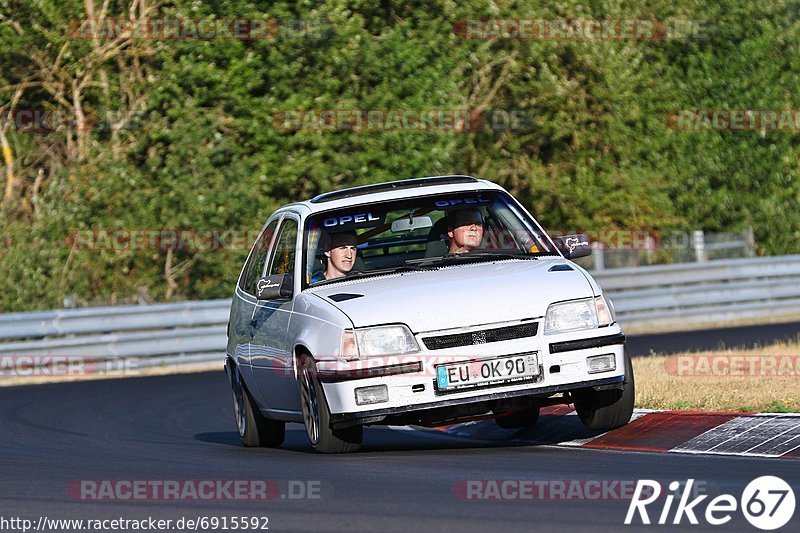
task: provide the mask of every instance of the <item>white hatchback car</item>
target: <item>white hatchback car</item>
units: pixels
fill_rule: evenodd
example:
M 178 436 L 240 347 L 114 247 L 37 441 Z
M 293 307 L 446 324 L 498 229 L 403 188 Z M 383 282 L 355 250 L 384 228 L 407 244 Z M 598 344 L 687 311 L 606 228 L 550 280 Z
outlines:
M 245 446 L 278 446 L 283 442 L 286 422 L 304 422 L 312 446 L 320 452 L 339 453 L 359 449 L 364 425 L 380 424 L 438 426 L 491 415 L 502 428 L 535 425 L 541 406 L 572 403 L 586 427 L 602 431 L 627 424 L 633 411 L 634 379 L 630 357 L 612 307 L 593 278 L 569 259 L 590 254 L 586 236 L 576 235 L 551 239 L 533 217 L 499 185 L 467 176 L 441 176 L 377 184 L 332 192 L 282 207 L 269 217 L 243 268 L 235 290 L 228 329 L 226 369 L 232 387 L 237 427 Z

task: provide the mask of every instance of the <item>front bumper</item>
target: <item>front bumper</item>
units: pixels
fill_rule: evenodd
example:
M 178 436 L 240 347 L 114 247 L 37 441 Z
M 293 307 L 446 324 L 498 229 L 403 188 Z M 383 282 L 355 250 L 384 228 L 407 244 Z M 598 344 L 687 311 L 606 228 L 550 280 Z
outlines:
M 524 397 L 539 394 L 551 394 L 573 390 L 579 388 L 596 387 L 609 388 L 615 386 L 621 386 L 625 381 L 625 376 L 608 377 L 578 384 L 558 385 L 547 387 L 538 387 L 534 390 L 528 389 L 509 391 L 501 391 L 475 396 L 455 398 L 445 397 L 438 401 L 424 404 L 417 404 L 359 412 L 330 414 L 331 426 L 335 428 L 379 422 L 387 417 L 412 413 L 419 413 L 451 407 Z
M 625 381 L 624 347 L 625 337 L 617 324 L 608 327 L 553 336 L 538 335 L 523 339 L 418 354 L 345 363 L 328 361 L 318 363 L 319 376 L 331 414 L 331 422 L 334 427 L 382 422 L 386 417 L 435 410 L 447 414 L 447 408 L 453 408 L 454 414 L 461 406 L 531 396 L 545 397 L 556 393 L 588 387 L 621 387 Z M 451 391 L 438 391 L 436 385 L 436 365 L 466 358 L 478 359 L 537 351 L 540 373 L 535 380 L 487 386 L 475 389 Z M 357 405 L 355 388 L 386 385 L 388 390 L 388 401 L 369 405 Z M 589 374 L 586 362 L 588 356 L 614 354 L 615 370 Z

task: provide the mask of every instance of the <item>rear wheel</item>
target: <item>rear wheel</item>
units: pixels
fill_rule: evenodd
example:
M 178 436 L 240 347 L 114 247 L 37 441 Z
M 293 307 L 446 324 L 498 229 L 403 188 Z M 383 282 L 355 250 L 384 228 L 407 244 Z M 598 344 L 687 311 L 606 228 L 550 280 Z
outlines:
M 340 429 L 331 429 L 330 424 L 330 412 L 321 386 L 318 379 L 316 365 L 312 356 L 304 355 L 298 359 L 298 378 L 300 390 L 300 397 L 305 427 L 312 446 L 316 451 L 323 453 L 345 453 L 357 451 L 360 447 L 363 437 L 363 426 L 359 425 Z
M 594 430 L 608 430 L 623 426 L 629 422 L 633 412 L 635 396 L 635 383 L 631 358 L 626 346 L 624 351 L 625 371 L 625 377 L 626 381 L 623 390 L 615 389 L 598 391 L 591 389 L 573 392 L 575 409 L 580 419 L 587 428 Z
M 254 401 L 246 389 L 237 368 L 233 367 L 233 375 L 231 379 L 234 411 L 238 432 L 243 444 L 249 447 L 277 447 L 283 443 L 285 436 L 285 422 L 270 420 L 263 416 L 257 408 Z

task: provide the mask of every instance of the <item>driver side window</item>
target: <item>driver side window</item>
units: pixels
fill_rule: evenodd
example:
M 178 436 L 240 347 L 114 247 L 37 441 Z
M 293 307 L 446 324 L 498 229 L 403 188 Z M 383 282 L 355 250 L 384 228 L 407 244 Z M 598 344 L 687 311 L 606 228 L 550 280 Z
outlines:
M 287 217 L 283 220 L 275 245 L 275 250 L 272 256 L 270 267 L 266 275 L 289 274 L 293 274 L 294 270 L 298 225 L 297 221 L 291 218 Z
M 256 283 L 262 274 L 274 233 L 278 223 L 278 219 L 274 219 L 267 227 L 258 238 L 255 243 L 243 271 L 240 283 L 240 288 L 251 295 L 256 295 Z

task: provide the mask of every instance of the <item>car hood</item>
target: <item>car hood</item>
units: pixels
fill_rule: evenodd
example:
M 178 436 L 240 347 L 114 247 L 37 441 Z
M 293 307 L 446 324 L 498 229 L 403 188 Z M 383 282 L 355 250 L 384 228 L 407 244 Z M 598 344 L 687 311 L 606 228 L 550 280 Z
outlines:
M 312 289 L 313 293 L 327 300 L 349 316 L 355 327 L 404 322 L 415 333 L 544 316 L 548 305 L 553 302 L 594 296 L 591 285 L 581 272 L 561 258 L 543 258 L 535 260 L 504 260 L 449 266 L 437 270 L 408 272 L 344 281 Z

